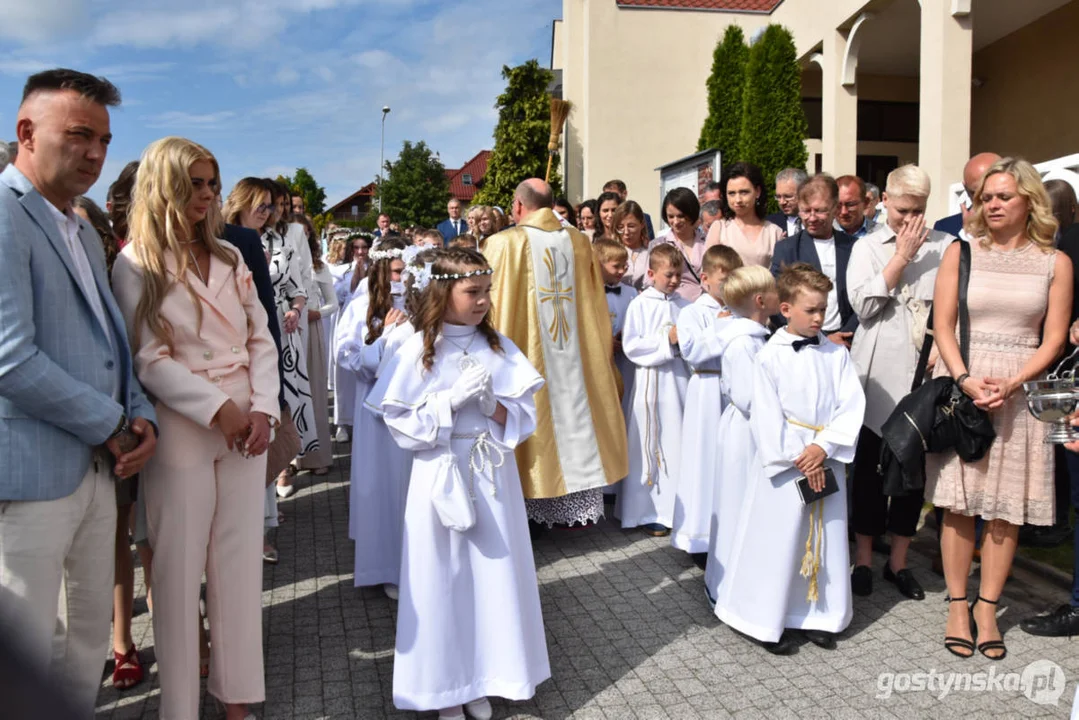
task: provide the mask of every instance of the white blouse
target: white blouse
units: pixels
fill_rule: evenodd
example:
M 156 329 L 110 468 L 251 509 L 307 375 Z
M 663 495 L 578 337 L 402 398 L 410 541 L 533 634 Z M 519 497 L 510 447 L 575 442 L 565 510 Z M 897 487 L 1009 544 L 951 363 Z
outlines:
M 865 426 L 879 435 L 882 427 L 900 400 L 910 392 L 925 330 L 929 307 L 932 303 L 936 275 L 944 251 L 955 237 L 932 229 L 912 261 L 904 269 L 895 288 L 888 290 L 882 271 L 896 252 L 896 235 L 885 223 L 853 245 L 847 271 L 847 287 L 849 299 L 860 323 L 853 339 L 851 354 L 866 395 Z

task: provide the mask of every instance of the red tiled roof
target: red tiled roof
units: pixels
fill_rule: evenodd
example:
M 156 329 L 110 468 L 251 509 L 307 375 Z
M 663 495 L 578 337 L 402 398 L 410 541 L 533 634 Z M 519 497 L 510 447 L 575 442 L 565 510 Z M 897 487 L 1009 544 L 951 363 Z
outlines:
M 371 182 L 350 195 L 327 210 L 327 212 L 333 213 L 352 205 L 357 198 L 365 196 L 373 198 L 376 193 L 377 185 L 375 182 Z
M 477 190 L 477 185 L 485 175 L 491 151 L 483 150 L 458 169 L 447 169 L 446 174 L 450 181 L 450 191 L 452 196 L 464 203 L 470 203 Z M 466 174 L 471 175 L 471 185 L 465 185 L 462 178 Z
M 783 0 L 616 0 L 616 4 L 620 7 L 651 8 L 661 9 L 665 8 L 691 10 L 708 10 L 755 13 L 771 13 Z

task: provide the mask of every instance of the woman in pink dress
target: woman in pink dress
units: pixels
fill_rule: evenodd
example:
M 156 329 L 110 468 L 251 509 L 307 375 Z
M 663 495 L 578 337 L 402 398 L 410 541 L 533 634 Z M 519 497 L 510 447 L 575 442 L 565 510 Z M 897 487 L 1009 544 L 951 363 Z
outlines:
M 706 248 L 719 244 L 730 246 L 739 254 L 746 265 L 770 266 L 776 242 L 784 238 L 784 232 L 778 226 L 765 221 L 768 199 L 762 173 L 755 165 L 740 162 L 727 167 L 722 176 L 720 201 L 723 217 L 712 224 L 706 239 Z
M 996 622 L 997 605 L 1012 564 L 1020 525 L 1051 525 L 1054 520 L 1053 447 L 1043 441 L 1047 429 L 1028 414 L 1021 383 L 1041 377 L 1059 357 L 1067 338 L 1072 300 L 1072 263 L 1066 255 L 1053 249 L 1056 222 L 1038 173 L 1025 161 L 1006 158 L 993 165 L 982 179 L 964 228 L 972 239 L 968 300 L 970 323 L 969 365 L 963 361 L 957 339 L 959 243 L 946 249 L 937 276 L 934 295 L 934 329 L 941 362 L 937 363 L 935 376 L 951 375 L 975 404 L 989 411 L 997 436 L 985 457 L 974 463 L 963 463 L 954 453 L 930 454 L 927 461 L 926 499 L 945 510 L 941 538 L 942 560 L 950 601 L 944 646 L 959 657 L 971 657 L 976 649 L 992 661 L 1005 658 L 1006 649 Z M 979 588 L 971 612 L 966 601 L 968 577 L 974 551 L 976 515 L 985 519 Z
M 673 188 L 665 197 L 662 207 L 663 218 L 670 228 L 651 243 L 650 249 L 660 244 L 670 244 L 675 246 L 684 257 L 681 284 L 675 292 L 689 302 L 694 302 L 702 293 L 700 280 L 705 244 L 705 234 L 698 225 L 700 217 L 700 205 L 695 193 L 687 188 Z

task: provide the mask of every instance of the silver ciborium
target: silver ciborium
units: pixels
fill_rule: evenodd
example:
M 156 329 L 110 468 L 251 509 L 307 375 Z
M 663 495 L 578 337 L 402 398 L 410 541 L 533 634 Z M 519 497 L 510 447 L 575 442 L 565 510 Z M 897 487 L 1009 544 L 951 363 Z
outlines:
M 1023 388 L 1026 394 L 1028 408 L 1032 415 L 1039 421 L 1052 424 L 1052 428 L 1044 442 L 1059 444 L 1079 441 L 1079 434 L 1071 424 L 1070 418 L 1079 407 L 1079 389 L 1076 382 L 1076 371 L 1074 367 L 1065 371 L 1060 370 L 1070 363 L 1079 351 L 1078 347 L 1072 354 L 1062 360 L 1044 380 L 1031 381 L 1023 383 Z

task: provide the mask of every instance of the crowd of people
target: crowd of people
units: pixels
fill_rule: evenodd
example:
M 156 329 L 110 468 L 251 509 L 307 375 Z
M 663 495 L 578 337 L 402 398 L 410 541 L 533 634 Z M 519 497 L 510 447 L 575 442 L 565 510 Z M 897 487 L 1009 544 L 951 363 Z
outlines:
M 105 79 L 56 69 L 28 78 L 0 187 L 0 453 L 11 469 L 0 482 L 0 608 L 31 663 L 62 683 L 78 716 L 92 714 L 112 618 L 113 685 L 126 691 L 146 677 L 131 631 L 136 545 L 151 605 L 163 718 L 198 718 L 200 675 L 231 720 L 265 698 L 261 616 L 262 565 L 279 561 L 269 531 L 284 519 L 276 502 L 294 493 L 297 473 L 327 474 L 334 442 L 351 442 L 349 523 L 356 586 L 380 586 L 399 606 L 392 695 L 398 709 L 437 710 L 444 720 L 491 717 L 490 696 L 527 700 L 551 674 L 530 537 L 553 526 L 588 525 L 610 516 L 692 555 L 717 618 L 774 654 L 790 653 L 799 634 L 830 650 L 852 619 L 854 597 L 873 593 L 873 544 L 891 535 L 882 578 L 914 601 L 926 597 L 906 558 L 926 501 L 936 506 L 949 610 L 940 635 L 953 655 L 1001 660 L 1007 651 L 995 614 L 1024 525 L 1052 529 L 1066 522 L 1077 447 L 1054 451 L 1025 407 L 1021 383 L 1043 377 L 1078 336 L 1073 307 L 1076 197 L 1068 184 L 1050 185 L 1024 160 L 977 154 L 965 168 L 962 212 L 928 227 L 929 178 L 914 164 L 892 171 L 882 194 L 860 178 L 784 170 L 773 181 L 779 214 L 768 215 L 770 187 L 756 166 L 736 161 L 700 193 L 677 187 L 663 198 L 660 232 L 620 180 L 608 182 L 596 199 L 573 205 L 537 178 L 522 181 L 508 210 L 450 202 L 438 228 L 401 228 L 382 212 L 373 233 L 333 226 L 317 234 L 298 194 L 268 178 L 244 177 L 224 195 L 218 161 L 209 149 L 177 136 L 156 140 L 111 183 L 104 211 L 84 196 L 103 169 L 118 90 Z M 947 377 L 988 416 L 997 435 L 982 459 L 965 463 L 953 452 L 927 454 L 924 489 L 891 493 L 880 466 L 885 425 L 898 405 L 924 378 Z M 1070 604 L 1022 623 L 1034 635 L 1079 633 L 1079 584 Z M 968 575 L 977 553 L 982 566 L 977 594 L 968 601 Z M 919 357 L 928 333 L 936 342 L 925 364 Z

